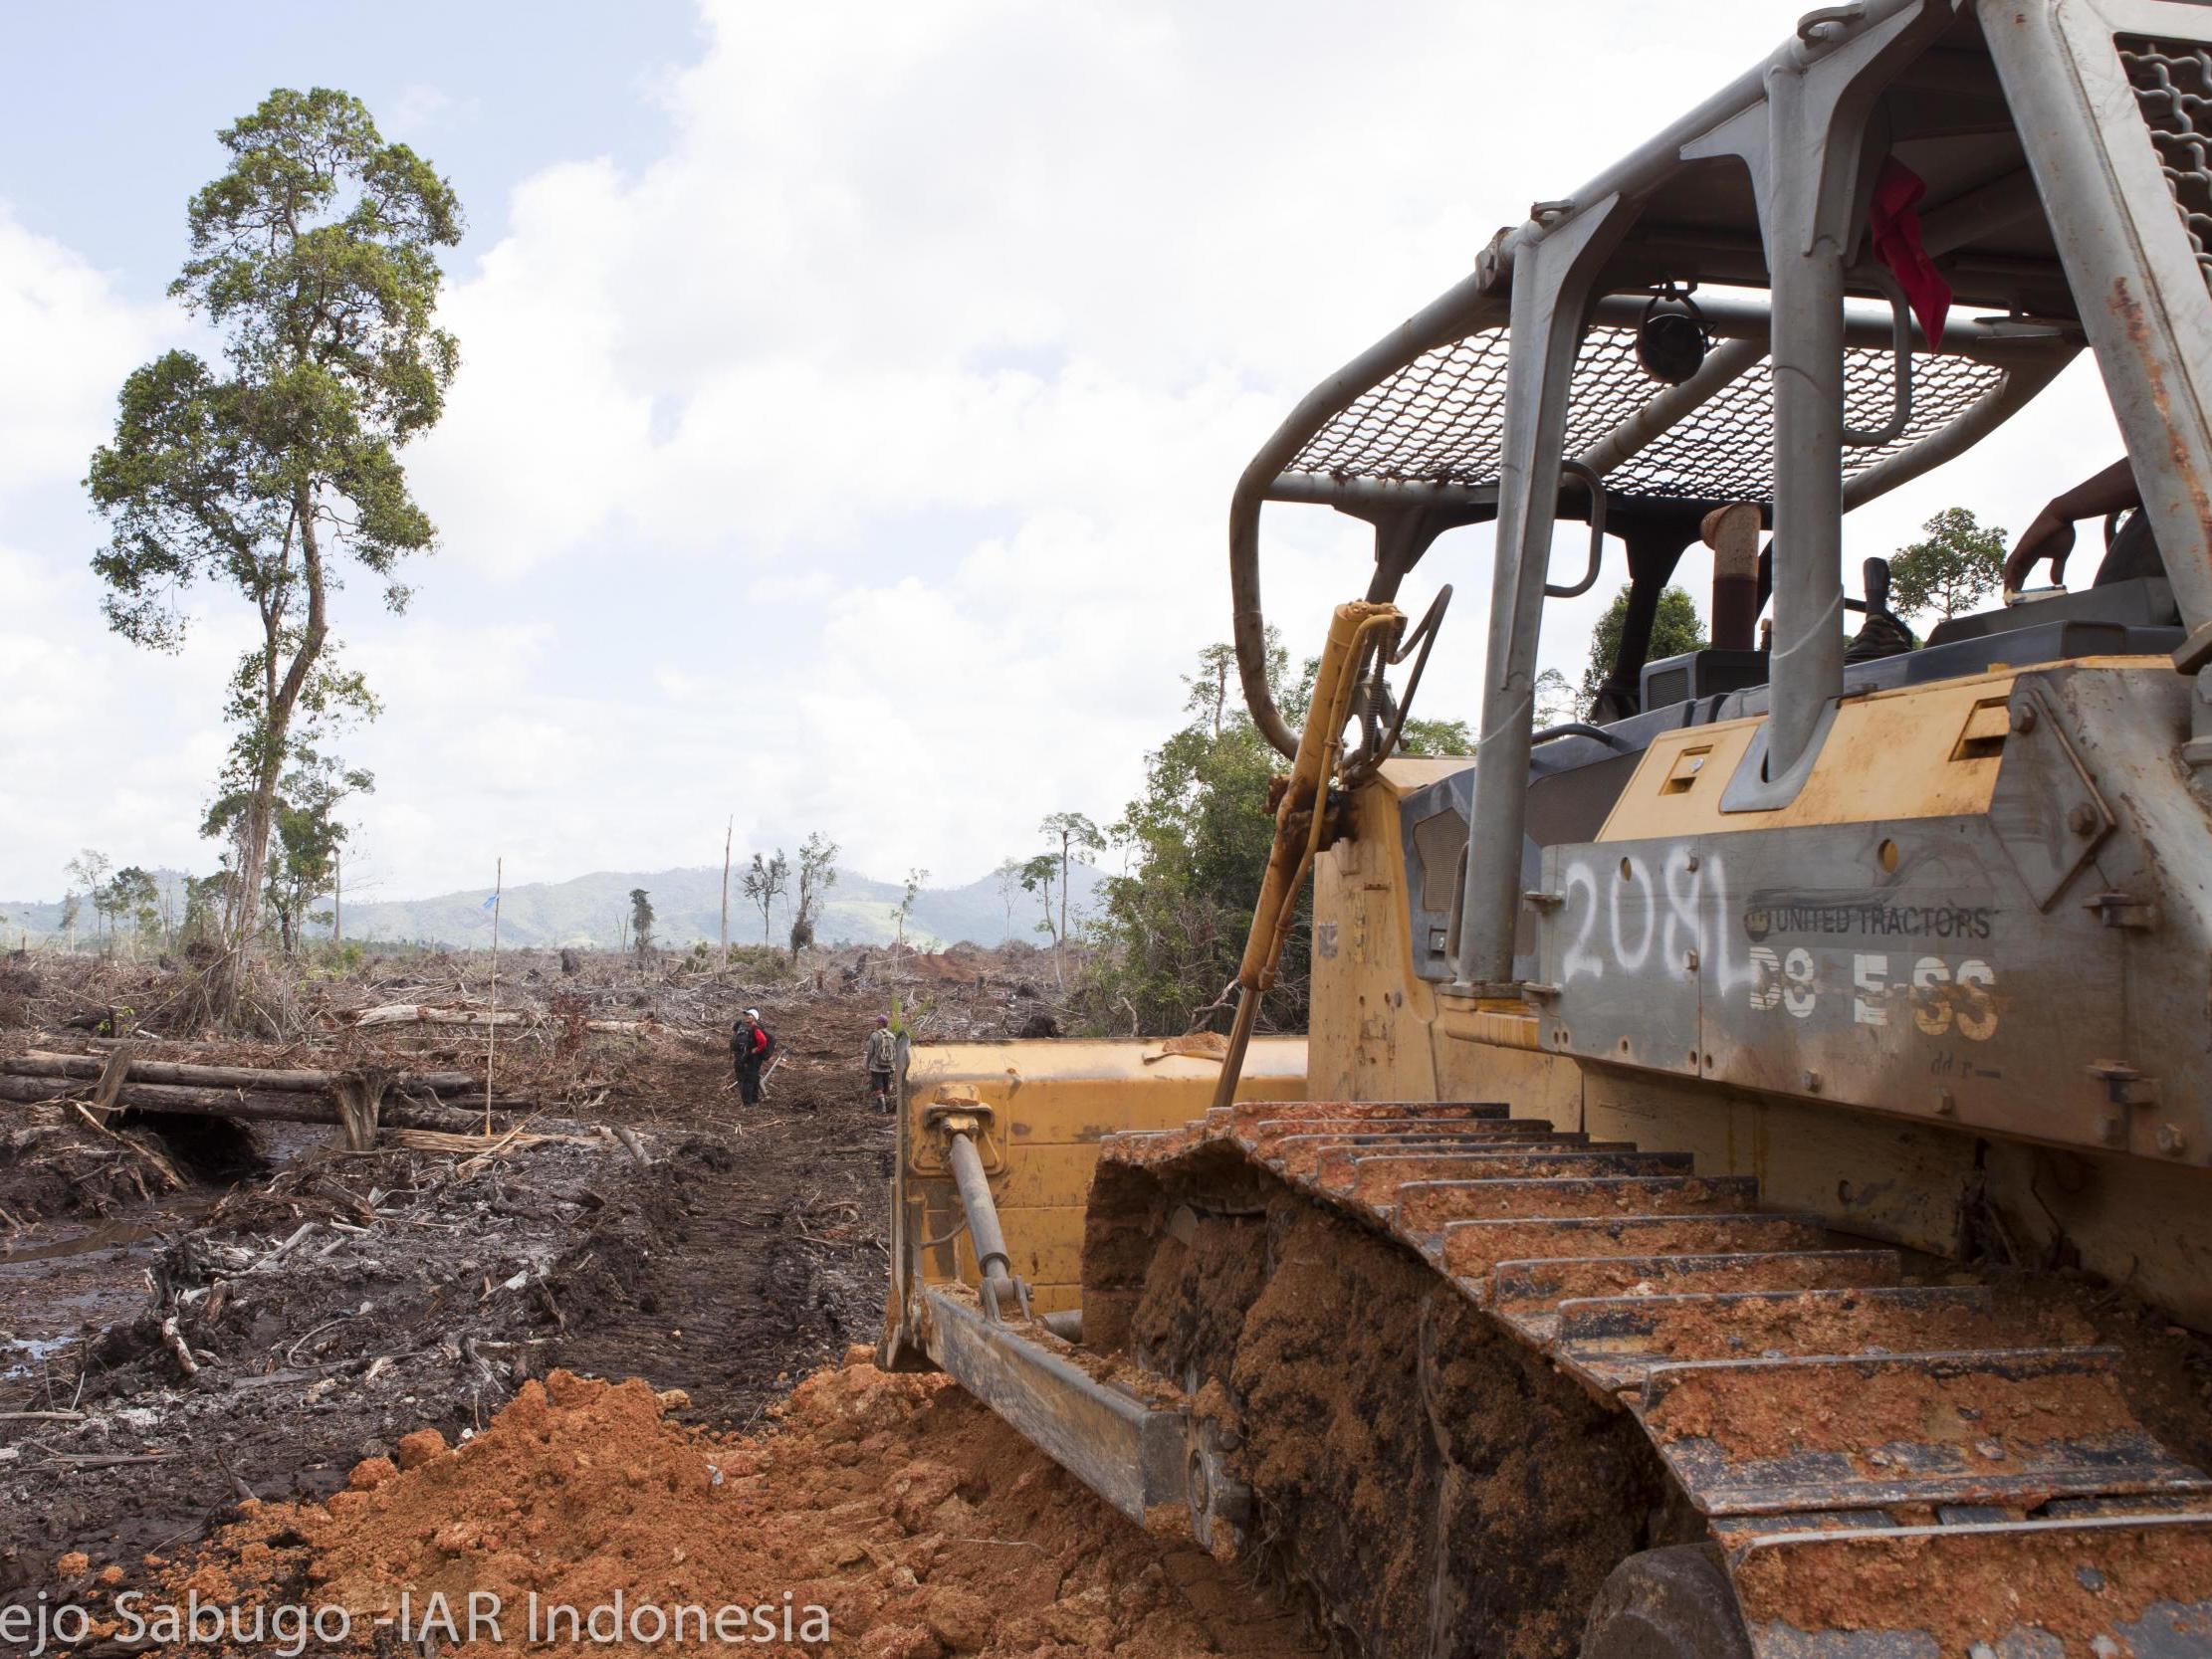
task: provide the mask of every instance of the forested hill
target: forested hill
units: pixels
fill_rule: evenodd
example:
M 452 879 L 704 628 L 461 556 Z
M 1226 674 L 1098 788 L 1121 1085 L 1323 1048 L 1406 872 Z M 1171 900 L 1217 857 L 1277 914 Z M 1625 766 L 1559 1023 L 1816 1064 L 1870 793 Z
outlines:
M 645 872 L 598 872 L 557 883 L 517 885 L 506 890 L 500 906 L 501 943 L 613 947 L 619 942 L 632 889 L 643 887 L 652 899 L 657 943 L 679 946 L 719 937 L 722 871 L 716 867 Z M 343 923 L 347 938 L 428 941 L 465 946 L 489 943 L 491 921 L 487 887 L 418 900 L 347 903 Z M 916 943 L 1000 942 L 1009 933 L 1008 915 L 995 875 L 963 887 L 922 890 L 907 925 L 907 937 Z M 901 886 L 841 870 L 815 931 L 819 941 L 882 942 L 894 938 Z M 732 942 L 761 942 L 765 936 L 760 911 L 745 900 L 732 870 L 730 925 Z M 1009 926 L 1012 936 L 1041 943 L 1039 898 L 1016 889 Z M 1095 870 L 1075 868 L 1070 919 L 1085 913 L 1101 879 Z M 788 933 L 788 905 L 777 901 L 771 935 L 780 943 Z
M 503 944 L 614 946 L 621 941 L 632 888 L 646 888 L 654 909 L 656 942 L 677 946 L 718 938 L 722 872 L 718 867 L 648 872 L 599 872 L 556 883 L 524 884 L 509 888 L 502 899 L 500 935 Z M 926 945 L 968 940 L 990 946 L 1009 936 L 1043 944 L 1039 896 L 1015 889 L 1010 917 L 995 874 L 961 887 L 922 890 L 905 929 L 910 941 Z M 468 947 L 490 943 L 488 887 L 420 899 L 345 901 L 342 930 L 348 939 L 425 942 Z M 841 870 L 815 933 L 820 942 L 882 943 L 894 938 L 901 886 Z M 61 901 L 0 901 L 0 943 L 51 936 L 62 929 Z M 761 912 L 744 899 L 733 869 L 730 925 L 733 943 L 762 942 L 764 935 Z M 1102 878 L 1096 870 L 1075 866 L 1070 922 L 1089 914 Z M 172 872 L 154 872 L 172 916 L 182 912 L 181 879 Z M 790 919 L 787 901 L 777 900 L 771 934 L 780 944 L 787 936 Z M 95 921 L 88 905 L 77 920 L 78 937 L 90 942 Z M 310 936 L 327 935 L 328 928 L 313 928 Z

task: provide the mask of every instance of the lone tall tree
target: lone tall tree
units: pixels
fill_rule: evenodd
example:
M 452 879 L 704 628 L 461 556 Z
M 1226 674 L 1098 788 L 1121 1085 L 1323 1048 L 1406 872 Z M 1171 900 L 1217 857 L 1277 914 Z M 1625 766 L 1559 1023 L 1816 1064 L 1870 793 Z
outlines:
M 1071 863 L 1088 861 L 1088 856 L 1103 849 L 1104 837 L 1096 825 L 1082 813 L 1063 811 L 1047 815 L 1040 824 L 1040 832 L 1049 843 L 1057 842 L 1055 855 L 1058 865 L 1059 920 L 1054 933 L 1056 977 L 1061 984 L 1065 983 L 1064 950 L 1067 933 L 1067 913 Z
M 1970 510 L 1954 507 L 1935 514 L 1922 525 L 1922 538 L 1899 549 L 1890 559 L 1892 611 L 1907 616 L 1933 612 L 1945 620 L 1969 610 L 2000 586 L 2006 549 L 2006 532 L 1999 526 L 1981 524 Z
M 84 887 L 87 898 L 93 905 L 96 922 L 96 948 L 108 907 L 108 881 L 112 861 L 104 853 L 88 848 L 77 858 L 70 861 L 66 867 L 73 883 Z M 65 930 L 73 926 L 73 920 L 64 922 Z
M 788 895 L 788 861 L 783 851 L 778 848 L 771 858 L 757 851 L 753 856 L 751 869 L 742 878 L 742 893 L 762 912 L 764 923 L 764 941 L 773 942 L 772 926 L 773 907 L 778 897 Z
M 837 881 L 835 862 L 839 847 L 817 831 L 809 834 L 799 853 L 797 896 L 789 937 L 791 961 L 795 964 L 802 950 L 813 943 L 815 927 L 827 892 Z
M 456 342 L 432 320 L 441 276 L 435 250 L 459 242 L 462 216 L 452 187 L 406 145 L 385 143 L 361 102 L 339 91 L 274 91 L 257 109 L 218 134 L 232 162 L 188 204 L 191 255 L 169 291 L 223 334 L 221 367 L 177 349 L 138 369 L 122 386 L 113 442 L 95 453 L 86 485 L 113 531 L 93 565 L 110 586 L 103 603 L 111 627 L 138 645 L 175 650 L 184 630 L 178 595 L 196 581 L 227 582 L 255 607 L 262 638 L 243 657 L 230 710 L 240 725 L 222 787 L 245 792 L 226 958 L 210 993 L 215 1012 L 227 1017 L 261 897 L 280 777 L 293 756 L 296 716 L 367 701 L 356 677 L 337 675 L 326 660 L 338 555 L 348 555 L 383 582 L 385 604 L 400 611 L 409 592 L 392 574 L 401 556 L 432 547 L 434 527 L 410 495 L 395 451 L 438 419 L 458 358 Z
M 897 926 L 897 942 L 904 944 L 904 928 L 922 889 L 929 879 L 930 874 L 928 870 L 916 867 L 908 871 L 900 902 L 895 911 Z
M 1004 942 L 1011 942 L 1013 935 L 1013 921 L 1012 916 L 1013 896 L 1022 886 L 1023 865 L 1019 860 L 1008 858 L 1001 861 L 995 872 L 997 888 L 1005 913 Z

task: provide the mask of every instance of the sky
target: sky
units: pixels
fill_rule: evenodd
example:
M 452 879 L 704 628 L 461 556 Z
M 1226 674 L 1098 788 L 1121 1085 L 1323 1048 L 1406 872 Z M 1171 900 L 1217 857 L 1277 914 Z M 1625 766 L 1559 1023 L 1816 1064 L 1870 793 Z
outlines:
M 341 86 L 454 182 L 469 220 L 440 309 L 463 353 L 445 421 L 402 455 L 440 545 L 405 570 L 415 602 L 393 619 L 365 577 L 337 595 L 335 633 L 384 706 L 338 745 L 378 786 L 353 804 L 349 891 L 385 899 L 581 874 L 709 863 L 823 831 L 851 869 L 958 884 L 1038 847 L 1037 821 L 1066 808 L 1109 822 L 1140 785 L 1145 752 L 1177 726 L 1195 654 L 1228 634 L 1225 508 L 1242 464 L 1310 386 L 1463 275 L 1494 229 L 1574 187 L 1776 45 L 1793 12 L 1723 0 L 1687 29 L 1665 10 L 1597 1 L 1411 0 L 1352 13 L 1304 0 L 936 0 L 919 4 L 421 3 L 0 4 L 16 72 L 0 108 L 0 896 L 58 897 L 74 853 L 202 872 L 216 853 L 196 832 L 225 750 L 224 684 L 254 627 L 237 597 L 199 589 L 184 650 L 153 655 L 107 631 L 89 561 L 106 537 L 80 483 L 129 370 L 168 347 L 209 343 L 165 294 L 185 251 L 184 203 L 225 161 L 214 132 L 278 86 Z M 1983 450 L 1852 517 L 1847 568 L 1955 503 L 2009 527 L 2118 451 L 2097 382 L 2080 365 Z M 1270 508 L 1262 529 L 1265 602 L 1295 653 L 1315 648 L 1332 605 L 1366 585 L 1367 531 L 1323 509 Z M 1444 580 L 1459 594 L 1421 694 L 1426 716 L 1477 716 L 1489 530 L 1442 537 L 1405 588 L 1416 614 Z M 1543 660 L 1578 678 L 1590 624 L 1619 583 L 1616 564 L 1589 597 L 1548 609 Z

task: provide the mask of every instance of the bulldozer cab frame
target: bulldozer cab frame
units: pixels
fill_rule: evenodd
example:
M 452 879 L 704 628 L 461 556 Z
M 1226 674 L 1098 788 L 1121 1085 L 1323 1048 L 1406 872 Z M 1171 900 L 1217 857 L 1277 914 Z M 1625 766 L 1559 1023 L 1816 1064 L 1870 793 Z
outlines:
M 1174 1124 L 1232 1099 L 1450 1100 L 1525 1085 L 1568 1127 L 1663 1111 L 1731 1168 L 1769 1146 L 1821 1147 L 1763 1175 L 1848 1229 L 1943 1251 L 1984 1181 L 1982 1139 L 2165 1165 L 2101 1182 L 2049 1225 L 2092 1266 L 2134 1274 L 2144 1292 L 2193 1322 L 2212 1321 L 2212 1247 L 2135 1258 L 2144 1236 L 2202 1202 L 2195 1175 L 2212 1160 L 2212 859 L 2195 766 L 2212 756 L 2212 7 L 2167 0 L 1862 0 L 1809 13 L 1776 51 L 1621 162 L 1492 239 L 1471 274 L 1307 394 L 1244 469 L 1229 504 L 1233 635 L 1252 719 L 1286 756 L 1300 744 L 1266 688 L 1259 532 L 1265 505 L 1324 505 L 1374 525 L 1367 612 L 1382 611 L 1444 530 L 1495 522 L 1484 692 L 1475 756 L 1350 767 L 1343 843 L 1315 861 L 1314 1031 L 1253 1068 L 1129 1044 L 940 1045 L 919 1050 L 903 1101 L 890 1348 L 916 1341 L 921 1288 L 983 1281 L 924 1109 L 942 1084 L 981 1089 L 1006 1160 L 988 1169 L 1018 1277 L 1048 1313 L 1076 1306 L 1083 1198 L 1101 1135 Z M 1960 620 L 1922 651 L 1846 664 L 1845 516 L 1988 438 L 2086 350 L 2095 355 L 2163 559 L 2165 574 Z M 1725 507 L 1769 530 L 1773 649 L 1645 667 L 1652 603 L 1708 514 Z M 1634 717 L 1534 730 L 1533 694 L 1546 598 L 1589 588 L 1606 539 L 1623 543 L 1633 587 L 1616 683 L 1645 682 Z M 1918 180 L 1917 238 L 1951 289 L 1949 323 L 1934 340 L 1873 245 L 1869 210 L 1886 167 Z M 1548 566 L 1561 519 L 1592 524 L 1591 566 L 1555 583 Z M 2042 1164 L 1990 1153 L 1987 1183 L 2047 1207 Z M 1887 1168 L 1896 1119 L 1937 1132 L 1914 1179 Z M 1651 373 L 1647 322 L 1673 317 L 1673 361 Z M 1356 719 L 1404 711 L 1364 685 Z M 1891 1121 L 1846 1134 L 1841 1107 Z
M 1846 513 L 1953 458 L 2003 424 L 2086 344 L 2094 352 L 2158 541 L 2183 635 L 2170 650 L 2175 669 L 2193 674 L 2212 659 L 2212 174 L 2209 170 L 2212 11 L 2168 0 L 1866 1 L 1811 12 L 1779 50 L 1626 159 L 1492 240 L 1466 278 L 1314 390 L 1250 462 L 1232 499 L 1230 540 L 1235 635 L 1245 696 L 1258 726 L 1287 754 L 1296 743 L 1266 688 L 1257 537 L 1262 503 L 1324 504 L 1375 525 L 1372 601 L 1387 601 L 1439 533 L 1460 524 L 1496 522 L 1488 652 L 1464 870 L 1448 939 L 1452 989 L 1469 998 L 1516 998 L 1534 977 L 1520 919 L 1528 871 L 1496 850 L 1523 844 L 1532 748 L 1533 692 L 1555 521 L 1602 512 L 1636 578 L 1623 667 L 1633 676 L 1659 587 L 1710 508 L 1750 501 L 1772 530 L 1773 646 L 1765 722 L 1735 763 L 1728 812 L 1775 813 L 1803 790 L 1846 691 L 1842 527 Z M 1885 163 L 1906 166 L 1925 184 L 1918 228 L 1961 308 L 1937 351 L 1869 242 L 1869 200 Z M 1738 292 L 1691 301 L 1713 345 L 1678 384 L 1656 384 L 1638 368 L 1637 329 L 1655 303 L 1704 284 Z
M 886 1361 L 935 1362 L 1128 1517 L 1282 1570 L 1354 1651 L 1914 1659 L 1933 1653 L 2205 1653 L 2212 1624 L 2212 1481 L 2163 1443 L 2168 1429 L 2212 1447 L 2201 1408 L 2138 1422 L 2113 1350 L 1877 1244 L 2011 1267 L 2057 1301 L 2059 1264 L 2126 1286 L 2171 1319 L 2212 1332 L 2212 1242 L 2201 1227 L 2212 1144 L 2212 7 L 2148 0 L 1861 0 L 1808 14 L 1778 51 L 1627 159 L 1490 243 L 1473 274 L 1309 394 L 1245 470 L 1230 507 L 1235 645 L 1253 721 L 1292 761 L 1228 1042 L 923 1046 L 904 1075 Z M 2087 349 L 2101 372 L 2165 572 L 1945 624 L 1926 648 L 1846 660 L 1844 516 L 1979 443 Z M 1496 523 L 1480 739 L 1473 757 L 1390 757 L 1402 714 L 1383 671 L 1412 650 L 1398 589 L 1443 530 Z M 1323 504 L 1374 525 L 1374 572 L 1364 599 L 1338 607 L 1300 734 L 1267 695 L 1259 522 L 1266 503 Z M 1633 580 L 1607 721 L 1533 728 L 1544 600 L 1590 589 L 1620 540 Z M 1716 651 L 1645 666 L 1652 601 L 1700 534 L 1714 545 Z M 1250 1036 L 1283 919 L 1313 875 L 1312 1025 L 1305 1039 Z M 1592 555 L 1561 581 L 1547 569 L 1559 520 L 1587 521 Z M 1772 652 L 1750 650 L 1756 610 L 1761 529 L 1775 615 Z M 1960 308 L 1943 325 L 1923 256 Z

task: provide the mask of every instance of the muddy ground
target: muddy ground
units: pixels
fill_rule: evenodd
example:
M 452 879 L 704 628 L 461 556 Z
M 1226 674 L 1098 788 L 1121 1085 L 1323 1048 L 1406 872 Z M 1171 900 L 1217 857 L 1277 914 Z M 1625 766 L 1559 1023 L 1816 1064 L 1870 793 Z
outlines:
M 1039 1001 L 1018 957 L 890 958 L 839 953 L 786 982 L 595 958 L 567 976 L 551 954 L 503 962 L 501 1004 L 671 1022 L 637 1034 L 580 1037 L 557 1017 L 534 1034 L 501 1033 L 498 1091 L 538 1098 L 545 1141 L 494 1151 L 346 1150 L 335 1129 L 131 1117 L 101 1133 L 64 1106 L 0 1105 L 0 1605 L 37 1594 L 68 1551 L 138 1576 L 238 1515 L 241 1501 L 319 1500 L 342 1488 L 350 1470 L 426 1426 L 456 1443 L 481 1431 L 522 1386 L 558 1368 L 683 1391 L 675 1418 L 706 1431 L 744 1430 L 810 1371 L 876 1337 L 884 1295 L 892 1126 L 865 1098 L 862 1040 L 893 995 L 927 1035 L 1008 1033 L 1034 1019 Z M 480 1007 L 490 986 L 481 958 L 390 962 L 287 991 L 279 1039 L 256 1045 L 196 1038 L 165 968 L 18 963 L 0 1004 L 0 1058 L 35 1050 L 103 1053 L 108 1035 L 135 1032 L 138 1057 L 307 1066 L 359 1062 L 484 1070 L 486 1038 L 444 1028 L 425 1037 L 349 1031 L 347 1010 L 394 1000 Z M 726 1021 L 748 1002 L 762 1008 L 785 1053 L 759 1108 L 743 1109 L 730 1083 Z M 650 1159 L 643 1166 L 602 1125 L 632 1129 Z

